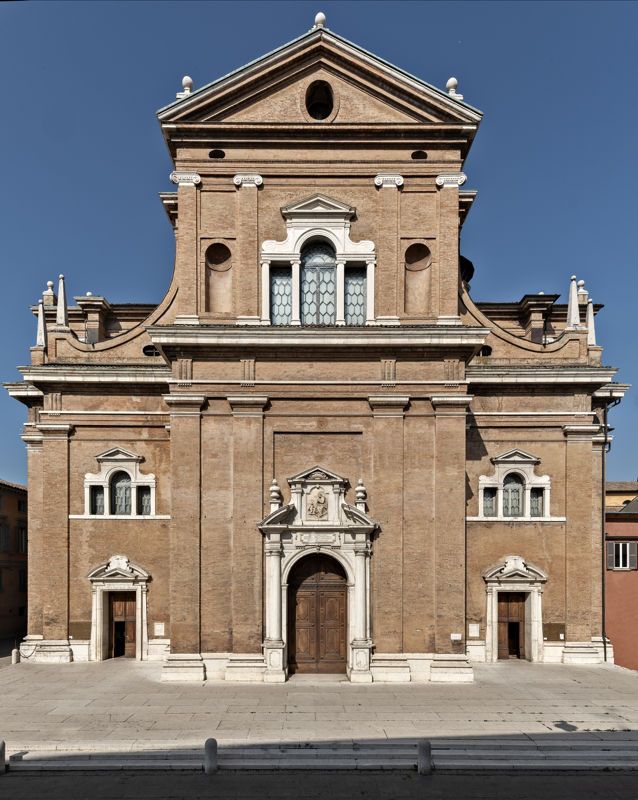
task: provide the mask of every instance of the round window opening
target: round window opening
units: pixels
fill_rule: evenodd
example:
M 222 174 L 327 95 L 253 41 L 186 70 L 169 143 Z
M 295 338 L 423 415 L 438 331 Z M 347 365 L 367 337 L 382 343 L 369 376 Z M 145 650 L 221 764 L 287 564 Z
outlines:
M 313 119 L 320 120 L 324 120 L 330 116 L 334 107 L 334 102 L 332 90 L 329 84 L 324 81 L 320 80 L 312 83 L 308 88 L 306 92 L 306 108 L 308 113 Z
M 425 269 L 430 266 L 432 258 L 430 249 L 424 243 L 414 243 L 407 248 L 405 255 L 405 265 L 407 270 L 412 271 L 419 271 Z
M 222 243 L 213 243 L 207 248 L 205 257 L 207 266 L 213 270 L 218 271 L 226 271 L 232 266 L 231 257 L 231 253 L 228 247 Z

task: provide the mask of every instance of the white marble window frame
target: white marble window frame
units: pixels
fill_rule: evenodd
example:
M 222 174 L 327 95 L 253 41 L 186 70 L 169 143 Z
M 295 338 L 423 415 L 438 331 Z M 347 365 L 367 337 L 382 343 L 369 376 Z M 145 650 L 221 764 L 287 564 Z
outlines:
M 157 515 L 156 510 L 156 479 L 154 473 L 143 474 L 140 469 L 140 457 L 131 454 L 131 458 L 103 459 L 97 457 L 100 468 L 99 473 L 86 473 L 84 481 L 84 514 L 78 515 L 69 515 L 69 519 L 99 519 L 120 520 L 131 519 L 142 520 L 164 518 L 170 518 L 166 515 Z M 125 472 L 131 480 L 131 515 L 111 514 L 110 490 L 112 478 L 118 472 Z M 91 514 L 91 490 L 94 486 L 104 489 L 104 514 Z M 138 487 L 148 487 L 150 491 L 150 503 L 151 513 L 146 515 L 138 514 L 138 498 L 137 493 Z

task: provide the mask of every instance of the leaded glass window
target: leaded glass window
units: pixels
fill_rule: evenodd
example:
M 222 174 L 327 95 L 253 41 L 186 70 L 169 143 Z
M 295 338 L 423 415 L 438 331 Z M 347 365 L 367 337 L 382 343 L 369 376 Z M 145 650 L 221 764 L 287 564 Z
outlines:
M 496 504 L 497 498 L 497 492 L 496 488 L 487 488 L 483 490 L 483 516 L 490 517 L 497 515 L 497 508 Z
M 270 274 L 271 298 L 271 324 L 276 325 L 290 325 L 292 318 L 292 288 L 291 271 L 290 267 L 271 267 Z
M 151 515 L 151 490 L 149 486 L 138 486 L 137 491 L 137 515 Z
M 544 517 L 544 490 L 541 488 L 532 488 L 530 494 L 530 516 L 535 517 Z
M 347 325 L 364 325 L 366 320 L 366 272 L 365 268 L 346 268 L 345 273 L 345 287 L 344 291 L 345 309 L 345 321 Z
M 110 491 L 111 507 L 111 514 L 116 515 L 131 515 L 131 480 L 129 475 L 124 472 L 118 472 L 113 477 L 111 481 Z
M 505 477 L 503 484 L 503 515 L 507 517 L 519 517 L 523 515 L 523 481 L 520 476 L 514 474 L 510 474 Z
M 92 486 L 90 489 L 90 515 L 104 515 L 104 488 L 101 486 Z
M 336 320 L 336 270 L 335 253 L 331 246 L 324 242 L 313 242 L 304 249 L 301 254 L 301 322 L 305 325 L 334 325 Z

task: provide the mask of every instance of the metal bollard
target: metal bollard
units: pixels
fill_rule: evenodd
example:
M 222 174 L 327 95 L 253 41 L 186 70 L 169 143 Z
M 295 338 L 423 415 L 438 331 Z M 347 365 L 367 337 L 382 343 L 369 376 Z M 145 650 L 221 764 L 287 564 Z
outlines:
M 14 648 L 11 653 L 11 664 L 14 665 L 20 663 L 20 653 L 19 649 L 15 648 Z
M 215 774 L 218 770 L 218 746 L 216 738 L 210 738 L 205 741 L 204 750 L 204 772 L 207 774 Z
M 0 740 L 0 775 L 4 774 L 7 770 L 6 759 L 6 745 L 4 740 Z
M 428 740 L 420 740 L 418 744 L 418 757 L 417 766 L 418 774 L 424 775 L 428 775 L 432 773 L 433 766 L 432 761 L 431 742 Z

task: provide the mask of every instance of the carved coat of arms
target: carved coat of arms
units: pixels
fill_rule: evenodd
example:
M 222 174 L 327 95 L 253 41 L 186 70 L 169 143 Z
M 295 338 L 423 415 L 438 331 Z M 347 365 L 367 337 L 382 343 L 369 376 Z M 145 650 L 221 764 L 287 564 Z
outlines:
M 309 491 L 307 500 L 306 513 L 308 518 L 318 520 L 326 519 L 328 516 L 328 498 L 323 487 L 315 486 Z

